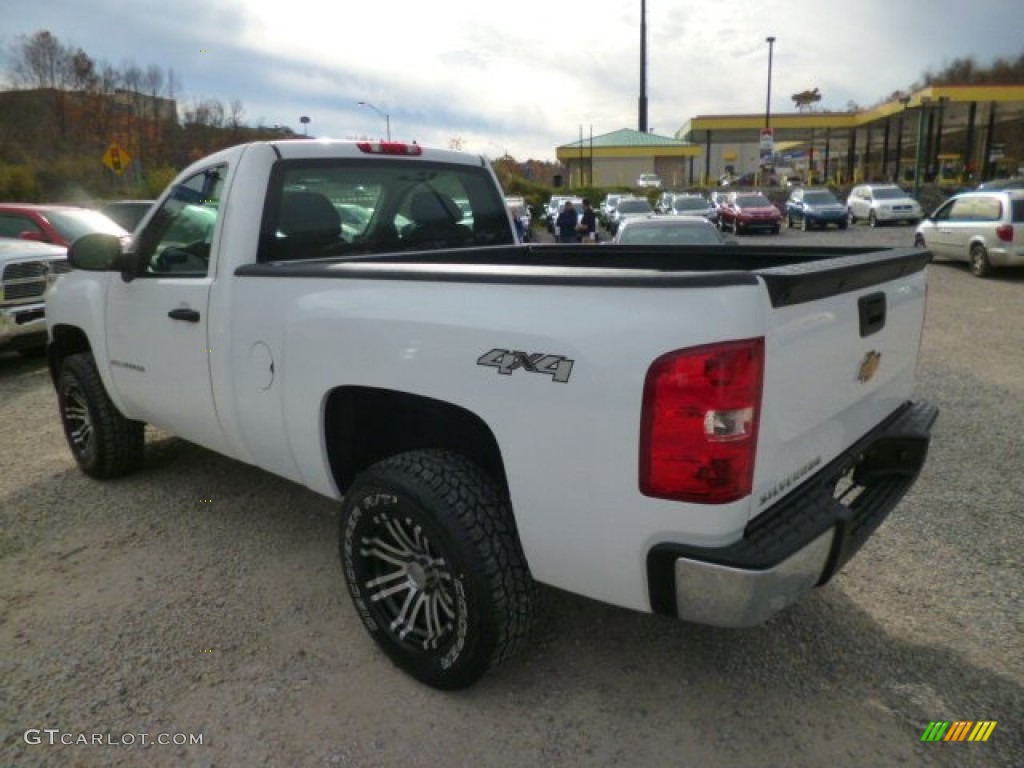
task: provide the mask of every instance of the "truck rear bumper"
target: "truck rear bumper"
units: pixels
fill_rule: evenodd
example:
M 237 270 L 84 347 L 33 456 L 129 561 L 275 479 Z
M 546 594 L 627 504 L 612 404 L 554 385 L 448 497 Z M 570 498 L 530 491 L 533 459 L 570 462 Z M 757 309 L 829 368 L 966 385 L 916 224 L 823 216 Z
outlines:
M 652 611 L 689 621 L 727 627 L 750 627 L 764 622 L 816 586 L 826 583 L 861 547 L 913 485 L 926 459 L 931 427 L 939 413 L 933 405 L 923 402 L 908 403 L 822 470 L 748 524 L 741 539 L 728 547 L 712 549 L 665 543 L 651 548 L 647 558 L 648 581 Z

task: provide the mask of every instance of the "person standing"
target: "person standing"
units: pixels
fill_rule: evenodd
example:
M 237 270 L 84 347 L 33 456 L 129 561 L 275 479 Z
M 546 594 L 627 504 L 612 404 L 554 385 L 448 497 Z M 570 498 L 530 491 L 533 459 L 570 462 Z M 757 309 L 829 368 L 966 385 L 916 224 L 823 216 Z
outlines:
M 583 241 L 588 242 L 596 241 L 597 237 L 597 221 L 596 214 L 588 197 L 582 200 L 583 210 L 579 225 L 579 231 L 580 237 Z
M 563 207 L 556 220 L 557 241 L 560 243 L 574 243 L 578 242 L 577 226 L 579 222 L 576 210 L 571 200 L 566 200 Z

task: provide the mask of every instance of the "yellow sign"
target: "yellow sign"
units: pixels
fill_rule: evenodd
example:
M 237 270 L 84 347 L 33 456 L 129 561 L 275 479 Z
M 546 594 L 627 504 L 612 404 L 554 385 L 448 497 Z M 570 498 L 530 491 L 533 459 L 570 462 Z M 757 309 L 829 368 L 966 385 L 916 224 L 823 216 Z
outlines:
M 104 154 L 102 160 L 104 164 L 111 170 L 119 175 L 124 173 L 132 159 L 131 155 L 116 142 L 112 142 Z

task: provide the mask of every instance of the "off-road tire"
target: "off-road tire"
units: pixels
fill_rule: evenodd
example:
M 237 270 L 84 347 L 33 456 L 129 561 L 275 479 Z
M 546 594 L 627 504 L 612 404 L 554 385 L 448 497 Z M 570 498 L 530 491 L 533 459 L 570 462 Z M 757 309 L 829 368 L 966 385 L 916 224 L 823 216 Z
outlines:
M 429 687 L 454 691 L 472 685 L 489 669 L 507 660 L 525 643 L 535 616 L 536 590 L 520 544 L 510 503 L 504 490 L 478 466 L 459 454 L 438 450 L 422 450 L 397 455 L 370 467 L 358 476 L 344 498 L 340 528 L 340 553 L 347 586 L 361 620 L 373 639 L 398 667 Z
M 83 472 L 97 479 L 110 479 L 130 473 L 140 465 L 144 454 L 144 423 L 124 417 L 109 398 L 98 372 L 92 354 L 87 352 L 70 355 L 62 361 L 57 384 L 58 405 L 65 434 L 71 452 Z

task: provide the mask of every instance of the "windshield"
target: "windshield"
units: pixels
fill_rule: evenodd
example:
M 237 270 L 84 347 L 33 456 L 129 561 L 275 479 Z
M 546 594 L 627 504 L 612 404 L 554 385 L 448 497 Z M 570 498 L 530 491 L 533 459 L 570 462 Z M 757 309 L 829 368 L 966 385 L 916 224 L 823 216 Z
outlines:
M 899 199 L 906 198 L 907 194 L 902 189 L 896 188 L 879 188 L 872 191 L 874 199 Z
M 83 235 L 95 233 L 111 234 L 121 236 L 128 233 L 108 217 L 96 211 L 88 210 L 55 210 L 45 212 L 46 217 L 65 240 L 72 242 Z
M 832 194 L 828 192 L 817 192 L 813 193 L 805 193 L 804 197 L 804 201 L 809 204 L 818 205 L 839 204 L 837 198 Z
M 659 221 L 631 220 L 622 230 L 616 242 L 620 244 L 643 245 L 693 245 L 708 244 L 719 245 L 724 244 L 724 239 L 715 227 L 700 220 L 680 221 Z
M 758 194 L 748 195 L 738 196 L 736 199 L 736 205 L 740 207 L 767 207 L 771 206 L 770 201 L 762 195 Z
M 701 198 L 682 198 L 673 200 L 673 208 L 676 210 L 705 210 L 708 206 L 707 202 Z
M 637 199 L 635 200 L 625 200 L 620 202 L 617 209 L 620 213 L 641 213 L 653 211 L 650 204 L 646 199 Z

